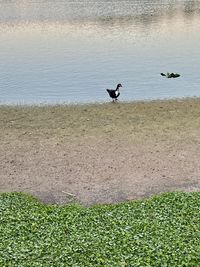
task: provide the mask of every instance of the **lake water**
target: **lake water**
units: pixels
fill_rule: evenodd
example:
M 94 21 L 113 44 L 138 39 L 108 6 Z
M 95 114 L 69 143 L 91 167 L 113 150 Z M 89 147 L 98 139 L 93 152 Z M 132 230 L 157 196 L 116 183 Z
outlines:
M 200 96 L 200 1 L 153 0 L 109 1 L 104 0 L 76 1 L 42 0 L 38 1 L 26 0 L 0 0 L 0 104 L 65 103 L 101 102 L 110 101 L 105 88 L 115 88 L 117 83 L 122 83 L 123 87 L 120 97 L 121 101 L 169 98 L 191 96 Z M 167 79 L 161 76 L 159 72 L 176 72 L 181 74 L 181 78 L 173 79 Z

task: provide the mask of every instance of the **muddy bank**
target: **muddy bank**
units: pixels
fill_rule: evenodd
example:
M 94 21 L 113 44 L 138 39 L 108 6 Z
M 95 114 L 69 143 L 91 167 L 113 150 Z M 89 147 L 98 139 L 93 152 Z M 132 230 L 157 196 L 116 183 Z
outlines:
M 85 204 L 104 203 L 110 203 L 144 197 L 156 193 L 175 190 L 191 191 L 200 190 L 200 99 L 193 99 L 124 103 L 113 103 L 89 105 L 28 107 L 16 106 L 0 106 L 0 192 L 18 191 L 30 193 L 48 203 L 63 203 L 75 199 Z

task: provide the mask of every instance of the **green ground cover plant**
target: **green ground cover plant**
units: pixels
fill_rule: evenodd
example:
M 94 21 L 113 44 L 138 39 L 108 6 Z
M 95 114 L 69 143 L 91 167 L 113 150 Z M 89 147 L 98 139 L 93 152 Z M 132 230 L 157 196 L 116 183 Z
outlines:
M 69 204 L 64 206 L 46 205 L 27 195 L 19 193 L 4 193 L 0 194 L 0 266 L 74 266 L 72 267 L 91 266 L 177 266 L 200 266 L 200 192 L 189 193 L 175 192 L 162 194 L 148 199 L 128 202 L 112 205 L 103 205 L 88 207 L 84 207 L 78 204 Z

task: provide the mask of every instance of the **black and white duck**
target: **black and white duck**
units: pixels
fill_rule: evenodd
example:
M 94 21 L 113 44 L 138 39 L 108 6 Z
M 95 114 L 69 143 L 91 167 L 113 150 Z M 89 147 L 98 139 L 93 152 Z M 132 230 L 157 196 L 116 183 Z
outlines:
M 115 90 L 111 89 L 106 89 L 106 90 L 111 98 L 113 99 L 113 102 L 117 101 L 117 99 L 119 96 L 120 95 L 119 88 L 123 86 L 121 84 L 117 84 L 117 86 Z

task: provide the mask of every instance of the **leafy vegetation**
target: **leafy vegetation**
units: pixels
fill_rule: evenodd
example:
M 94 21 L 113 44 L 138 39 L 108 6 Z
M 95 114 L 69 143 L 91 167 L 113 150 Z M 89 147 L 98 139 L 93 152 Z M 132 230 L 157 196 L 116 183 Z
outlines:
M 177 192 L 164 194 L 145 200 L 136 201 L 113 205 L 106 205 L 96 206 L 88 208 L 75 204 L 63 206 L 51 206 L 42 204 L 32 197 L 18 193 L 4 193 L 0 195 L 0 266 L 71 266 L 75 267 L 88 266 L 141 266 L 196 266 L 200 266 L 200 193 L 188 193 Z

